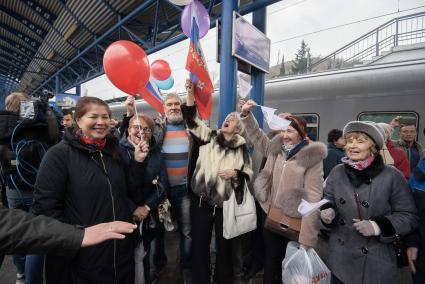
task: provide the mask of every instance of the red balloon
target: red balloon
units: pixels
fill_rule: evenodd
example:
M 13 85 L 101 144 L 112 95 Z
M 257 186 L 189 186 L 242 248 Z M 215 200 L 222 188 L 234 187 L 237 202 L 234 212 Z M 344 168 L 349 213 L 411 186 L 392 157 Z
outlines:
M 133 42 L 124 40 L 113 42 L 106 50 L 103 57 L 103 66 L 108 79 L 119 89 L 135 97 L 139 92 L 142 89 L 147 85 L 150 77 L 150 66 L 146 54 L 142 48 Z
M 155 60 L 151 65 L 151 75 L 157 80 L 164 81 L 162 80 L 167 80 L 171 75 L 171 69 L 169 65 L 165 60 L 159 59 L 160 60 Z

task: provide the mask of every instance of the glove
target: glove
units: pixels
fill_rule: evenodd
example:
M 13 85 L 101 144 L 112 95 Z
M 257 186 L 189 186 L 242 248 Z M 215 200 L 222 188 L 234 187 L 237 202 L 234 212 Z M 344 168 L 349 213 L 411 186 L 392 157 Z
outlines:
M 335 217 L 335 213 L 334 209 L 330 208 L 329 208 L 321 211 L 320 216 L 321 216 L 321 220 L 326 224 L 330 224 L 333 220 Z
M 378 225 L 374 221 L 366 220 L 353 219 L 354 222 L 353 227 L 361 234 L 366 237 L 375 236 L 379 236 L 381 232 L 381 231 Z

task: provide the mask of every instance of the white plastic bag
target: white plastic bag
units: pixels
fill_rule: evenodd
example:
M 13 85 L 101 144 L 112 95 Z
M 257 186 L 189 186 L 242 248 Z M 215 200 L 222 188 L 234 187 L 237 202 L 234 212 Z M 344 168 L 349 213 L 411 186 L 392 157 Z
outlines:
M 302 248 L 299 248 L 299 243 L 290 241 L 288 244 L 285 258 L 282 263 L 282 283 L 289 284 L 331 284 L 331 273 L 330 271 L 317 254 L 313 248 L 306 250 Z
M 241 204 L 237 204 L 237 203 L 234 191 L 232 191 L 231 195 L 228 200 L 223 202 L 223 238 L 230 239 L 256 229 L 257 223 L 257 217 L 256 212 L 255 201 L 253 197 L 248 188 L 246 181 L 245 182 L 244 191 L 243 195 L 243 199 Z
M 140 241 L 140 242 L 135 249 L 134 253 L 135 261 L 135 284 L 145 284 L 145 280 L 144 269 L 143 260 L 146 254 L 145 249 L 144 251 L 143 241 Z M 140 235 L 142 236 L 142 229 L 143 221 L 142 221 L 139 226 L 138 230 Z

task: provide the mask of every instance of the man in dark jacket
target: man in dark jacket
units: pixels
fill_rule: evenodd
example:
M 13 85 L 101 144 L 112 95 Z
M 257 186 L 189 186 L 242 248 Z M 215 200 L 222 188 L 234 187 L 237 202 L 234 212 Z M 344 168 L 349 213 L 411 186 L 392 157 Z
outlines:
M 323 161 L 324 178 L 326 178 L 334 167 L 342 162 L 341 159 L 345 156 L 344 152 L 345 140 L 342 136 L 343 132 L 338 129 L 332 129 L 328 134 L 328 154 L 327 158 Z
M 419 225 L 416 231 L 408 236 L 406 239 L 406 245 L 408 246 L 407 253 L 410 268 L 413 274 L 413 279 L 415 284 L 424 283 L 425 279 L 425 159 L 422 160 L 414 170 L 413 170 L 409 185 L 412 192 L 419 215 Z
M 416 141 L 417 135 L 416 125 L 400 125 L 400 140 L 397 142 L 398 146 L 402 148 L 406 153 L 410 163 L 410 168 L 412 172 L 419 162 L 424 156 L 425 149 L 421 144 Z
M 0 209 L 0 255 L 4 254 L 23 253 L 43 254 L 48 252 L 71 255 L 75 255 L 79 248 L 95 245 L 110 239 L 124 239 L 126 234 L 132 233 L 136 226 L 129 223 L 118 221 L 100 224 L 84 228 L 62 223 L 52 218 L 44 216 L 35 216 L 21 210 L 11 209 Z

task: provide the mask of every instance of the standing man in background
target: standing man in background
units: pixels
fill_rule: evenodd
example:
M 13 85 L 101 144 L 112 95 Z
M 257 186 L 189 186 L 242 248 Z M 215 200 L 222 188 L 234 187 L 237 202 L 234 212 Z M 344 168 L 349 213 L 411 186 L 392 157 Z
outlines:
M 168 176 L 169 184 L 170 185 L 167 191 L 172 205 L 173 214 L 177 220 L 180 236 L 180 268 L 182 272 L 184 283 L 191 283 L 191 242 L 190 201 L 190 189 L 188 175 L 189 158 L 192 140 L 191 136 L 189 135 L 184 122 L 181 110 L 182 99 L 176 94 L 168 94 L 164 100 L 164 110 L 165 116 L 156 119 L 156 128 L 154 134 L 156 141 L 162 145 L 162 151 Z
M 410 163 L 410 170 L 413 171 L 413 170 L 419 162 L 424 156 L 424 148 L 421 144 L 416 141 L 417 135 L 417 131 L 415 125 L 409 124 L 404 124 L 406 125 L 400 124 L 400 138 L 397 144 L 399 147 L 403 148 L 406 153 Z
M 332 129 L 328 134 L 328 140 L 327 138 L 328 144 L 327 146 L 328 150 L 328 154 L 326 158 L 323 163 L 324 177 L 326 179 L 332 169 L 338 164 L 342 163 L 341 159 L 345 156 L 344 150 L 345 142 L 342 131 L 338 129 Z

